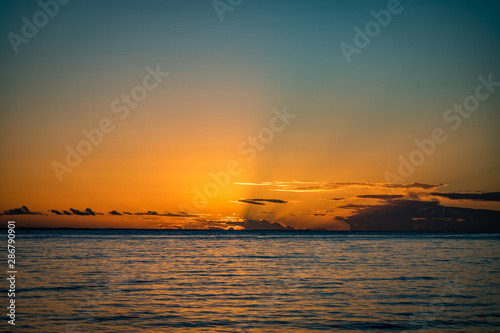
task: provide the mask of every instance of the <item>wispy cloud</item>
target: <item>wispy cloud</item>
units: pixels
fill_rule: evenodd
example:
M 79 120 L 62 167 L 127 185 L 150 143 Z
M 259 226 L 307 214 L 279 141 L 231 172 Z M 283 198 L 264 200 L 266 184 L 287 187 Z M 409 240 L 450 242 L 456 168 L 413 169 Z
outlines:
M 359 195 L 356 197 L 361 198 L 367 198 L 376 199 L 389 200 L 401 198 L 404 196 L 402 195 L 395 195 L 383 194 L 375 195 L 371 194 L 369 195 Z
M 237 182 L 233 184 L 239 185 L 252 186 L 266 186 L 273 185 L 273 182 L 259 182 L 255 183 L 249 182 Z
M 246 203 L 256 205 L 265 205 L 265 203 L 276 203 L 283 204 L 289 202 L 284 200 L 278 199 L 239 199 L 241 200 L 234 201 L 232 202 L 241 203 Z
M 349 188 L 387 189 L 402 189 L 409 190 L 414 189 L 427 190 L 436 189 L 445 185 L 441 184 L 429 184 L 417 183 L 405 184 L 383 183 L 353 182 L 337 182 L 315 181 L 292 181 L 288 182 L 278 181 L 274 181 L 270 182 L 250 183 L 237 183 L 235 184 L 250 186 L 268 186 L 270 190 L 274 191 L 293 192 L 321 192 L 336 191 Z
M 343 205 L 339 206 L 339 208 L 346 209 L 360 209 L 370 207 L 373 205 L 359 204 L 345 204 L 347 205 Z

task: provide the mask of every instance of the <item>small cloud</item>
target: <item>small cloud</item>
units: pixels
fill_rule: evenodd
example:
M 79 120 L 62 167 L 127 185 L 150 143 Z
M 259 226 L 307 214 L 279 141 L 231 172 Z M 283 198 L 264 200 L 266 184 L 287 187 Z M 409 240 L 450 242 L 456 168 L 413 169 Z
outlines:
M 122 214 L 115 210 L 113 210 L 107 213 L 110 215 L 120 215 L 121 217 Z
M 36 212 L 36 211 L 33 212 L 29 210 L 26 206 L 22 206 L 21 208 L 15 208 L 7 210 L 4 210 L 4 213 L 1 215 L 45 215 L 40 212 Z
M 256 202 L 255 202 L 251 200 L 243 199 L 238 200 L 233 202 L 240 203 L 246 203 L 256 205 L 265 205 L 264 203 Z
M 150 215 L 157 216 L 159 215 L 158 212 L 154 211 L 149 211 L 145 212 L 137 212 L 133 215 Z
M 85 211 L 81 211 L 77 209 L 70 208 L 70 210 L 74 215 L 87 216 L 94 216 L 97 214 L 90 209 L 91 208 L 86 208 L 86 210 Z
M 134 215 L 132 213 L 128 212 L 123 212 L 124 215 Z
M 195 217 L 198 215 L 190 214 L 189 214 L 185 212 L 178 212 L 178 214 L 172 214 L 172 216 L 187 217 Z
M 62 215 L 62 213 L 57 210 L 51 210 L 49 211 L 57 215 Z
M 159 214 L 162 216 L 177 217 L 196 217 L 197 215 L 188 214 L 184 212 L 174 213 L 167 212 L 163 214 Z
M 64 210 L 61 212 L 65 215 L 73 215 L 71 213 L 65 210 Z
M 280 199 L 241 199 L 237 201 L 234 201 L 240 203 L 245 203 L 257 205 L 265 205 L 265 202 L 272 203 L 279 203 L 281 204 L 286 203 L 288 202 Z
M 287 201 L 279 199 L 248 199 L 251 200 L 255 202 L 265 202 L 274 203 L 278 203 L 282 204 L 283 203 L 287 203 Z

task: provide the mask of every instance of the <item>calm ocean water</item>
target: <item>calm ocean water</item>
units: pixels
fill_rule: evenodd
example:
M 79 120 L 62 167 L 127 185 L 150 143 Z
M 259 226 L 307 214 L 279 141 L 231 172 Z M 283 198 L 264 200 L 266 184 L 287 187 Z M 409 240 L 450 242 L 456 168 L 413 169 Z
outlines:
M 8 323 L 4 314 L 3 331 L 24 332 L 417 332 L 500 332 L 500 234 L 352 233 L 214 231 L 210 232 L 122 230 L 28 230 L 18 229 L 16 241 L 18 280 L 16 298 L 17 313 L 15 330 Z M 1 252 L 6 257 L 4 239 Z M 7 283 L 3 280 L 2 290 L 6 291 Z M 7 306 L 7 296 L 2 301 Z

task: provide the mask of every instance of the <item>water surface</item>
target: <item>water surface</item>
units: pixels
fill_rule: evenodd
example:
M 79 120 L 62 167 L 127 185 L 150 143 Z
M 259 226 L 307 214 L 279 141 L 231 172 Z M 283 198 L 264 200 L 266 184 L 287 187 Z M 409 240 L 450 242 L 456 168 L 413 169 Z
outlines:
M 356 233 L 212 231 L 102 230 L 29 230 L 17 229 L 18 281 L 16 331 L 23 332 L 403 332 L 500 332 L 500 234 Z M 6 331 L 10 329 L 6 323 L 2 326 Z

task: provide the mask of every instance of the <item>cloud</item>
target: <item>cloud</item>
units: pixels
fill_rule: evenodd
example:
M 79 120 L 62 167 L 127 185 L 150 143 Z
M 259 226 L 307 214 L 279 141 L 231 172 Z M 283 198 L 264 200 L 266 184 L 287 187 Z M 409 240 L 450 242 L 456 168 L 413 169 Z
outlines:
M 353 215 L 348 217 L 336 217 L 336 219 L 345 221 L 350 227 L 352 231 L 422 231 L 445 232 L 500 232 L 500 211 L 451 207 L 442 206 L 438 202 L 432 201 L 404 200 L 395 200 L 382 205 L 373 206 L 361 209 Z
M 241 199 L 234 202 L 253 204 L 256 205 L 265 205 L 264 202 L 273 203 L 281 203 L 279 204 L 287 203 L 287 201 L 279 199 Z
M 409 190 L 414 189 L 427 190 L 439 188 L 445 185 L 441 184 L 432 184 L 414 183 L 408 184 L 386 183 L 351 182 L 337 182 L 315 181 L 292 181 L 288 182 L 276 181 L 271 182 L 251 183 L 235 183 L 239 185 L 254 186 L 269 186 L 271 190 L 275 191 L 294 192 L 320 192 L 335 191 L 347 188 L 359 188 L 382 189 L 404 189 Z
M 265 205 L 264 203 L 252 201 L 253 200 L 241 199 L 233 202 L 242 203 L 246 203 L 256 205 Z
M 121 215 L 119 216 L 123 215 L 115 210 L 113 210 L 107 213 L 110 215 Z
M 57 210 L 51 210 L 49 211 L 57 215 L 62 215 L 62 213 Z
M 198 215 L 192 215 L 182 212 L 176 213 L 178 214 L 167 212 L 163 213 L 159 213 L 156 211 L 152 211 L 150 210 L 146 212 L 137 212 L 133 214 L 126 212 L 124 212 L 124 214 L 131 215 L 139 215 L 158 216 L 177 217 L 195 217 Z
M 91 208 L 86 208 L 85 211 L 81 211 L 77 209 L 70 208 L 70 210 L 74 215 L 87 216 L 94 216 L 97 214 L 90 209 Z
M 397 188 L 416 189 L 421 189 L 426 190 L 438 188 L 445 186 L 445 184 L 424 184 L 420 183 L 402 184 L 393 184 L 389 183 L 385 185 L 387 185 L 387 188 L 392 188 L 397 187 L 394 185 L 401 185 Z
M 5 210 L 4 211 L 2 215 L 46 215 L 36 211 L 31 211 L 25 206 L 20 207 L 22 208 L 16 208 Z
M 404 196 L 402 195 L 393 195 L 385 194 L 382 194 L 378 195 L 359 195 L 356 197 L 363 198 L 369 198 L 376 199 L 389 200 L 401 198 Z
M 65 210 L 64 210 L 61 212 L 65 215 L 73 215 L 71 213 Z
M 431 195 L 437 196 L 444 197 L 455 200 L 468 200 L 489 201 L 500 201 L 500 192 L 496 192 L 474 193 L 446 193 L 432 192 Z
M 260 202 L 279 203 L 287 203 L 287 201 L 279 199 L 248 199 L 250 200 Z
M 256 186 L 264 186 L 273 185 L 273 182 L 259 182 L 255 183 L 249 182 L 238 183 L 239 182 L 233 184 L 239 185 Z
M 345 204 L 347 205 L 343 205 L 339 206 L 339 208 L 348 209 L 360 209 L 364 208 L 371 207 L 371 205 L 359 204 Z
M 148 215 L 159 216 L 158 212 L 154 211 L 149 211 L 145 212 L 137 212 L 133 214 L 135 215 Z

